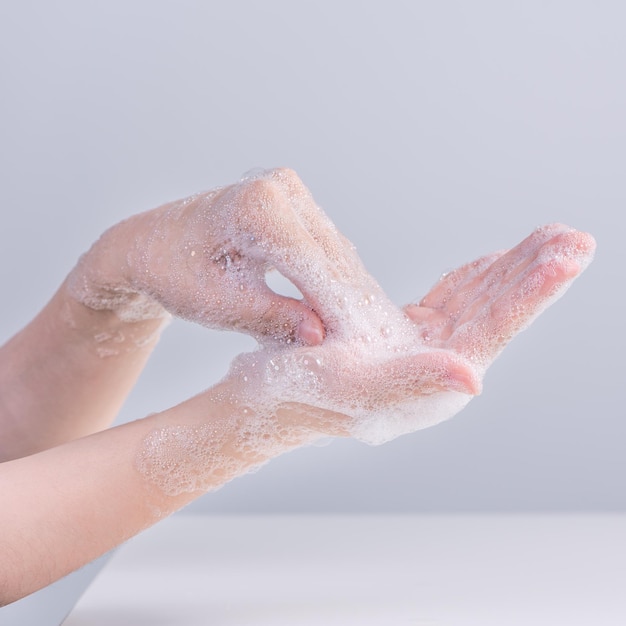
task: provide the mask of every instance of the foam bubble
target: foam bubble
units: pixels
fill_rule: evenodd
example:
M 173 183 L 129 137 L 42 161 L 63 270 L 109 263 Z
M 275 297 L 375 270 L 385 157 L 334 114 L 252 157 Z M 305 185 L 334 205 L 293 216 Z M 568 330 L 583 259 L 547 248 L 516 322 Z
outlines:
M 221 451 L 227 438 L 227 425 L 202 423 L 198 425 L 178 426 L 170 426 L 154 430 L 146 436 L 136 462 L 137 469 L 152 482 L 159 485 L 166 494 L 172 496 L 187 492 L 206 491 L 214 484 L 222 484 L 241 469 L 233 455 L 226 455 Z
M 258 470 L 267 460 L 304 442 L 302 432 L 287 424 L 281 424 L 276 415 L 266 410 L 260 412 L 240 404 L 232 417 L 222 420 L 213 416 L 201 423 L 170 426 L 153 429 L 144 439 L 135 463 L 137 470 L 152 483 L 157 485 L 166 495 L 175 496 L 183 493 L 206 492 L 215 490 L 237 476 Z M 215 403 L 221 398 L 214 398 Z

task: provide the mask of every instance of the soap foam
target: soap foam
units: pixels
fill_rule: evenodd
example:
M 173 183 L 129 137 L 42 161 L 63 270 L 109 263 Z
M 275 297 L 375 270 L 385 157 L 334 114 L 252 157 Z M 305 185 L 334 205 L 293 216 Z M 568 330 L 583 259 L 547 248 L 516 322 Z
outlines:
M 235 456 L 224 454 L 223 448 L 227 440 L 228 428 L 223 424 L 205 424 L 182 426 L 170 426 L 154 430 L 144 439 L 142 448 L 136 463 L 137 469 L 154 483 L 159 485 L 166 494 L 172 496 L 187 492 L 208 491 L 212 486 L 226 482 L 242 471 L 241 463 Z
M 318 216 L 331 242 L 325 249 L 332 251 L 333 261 L 341 253 L 340 262 L 334 263 L 332 273 L 309 258 L 298 259 L 299 270 L 306 275 L 306 284 L 315 286 L 313 302 L 309 291 L 305 298 L 322 316 L 328 334 L 323 344 L 315 348 L 271 345 L 252 353 L 240 356 L 232 366 L 228 377 L 237 379 L 247 401 L 262 405 L 271 415 L 285 399 L 350 417 L 343 425 L 351 436 L 371 444 L 380 444 L 401 435 L 436 423 L 453 415 L 469 401 L 470 395 L 453 391 L 415 398 L 414 390 L 403 388 L 407 381 L 386 379 L 385 365 L 401 357 L 407 358 L 428 352 L 431 348 L 423 339 L 418 328 L 387 296 L 363 266 L 352 244 L 341 237 L 316 205 L 300 190 L 300 202 L 306 202 L 309 222 L 313 211 L 319 211 Z M 375 388 L 382 390 L 379 398 L 374 392 Z M 353 384 L 361 379 L 363 386 Z
M 266 411 L 262 413 L 240 406 L 237 413 L 225 419 L 218 419 L 212 416 L 210 422 L 154 428 L 144 439 L 135 464 L 138 471 L 167 495 L 174 496 L 184 493 L 206 492 L 215 490 L 237 476 L 255 471 L 271 458 L 305 442 L 315 441 L 313 436 L 303 437 L 299 430 L 279 422 L 276 415 Z M 216 403 L 221 398 L 213 398 Z
M 386 366 L 402 357 L 409 358 L 444 346 L 441 342 L 433 344 L 424 337 L 420 327 L 409 320 L 388 298 L 362 266 L 358 258 L 348 249 L 344 258 L 350 263 L 342 280 L 328 280 L 318 295 L 316 310 L 323 312 L 328 335 L 322 346 L 314 348 L 277 346 L 239 357 L 234 363 L 229 375 L 244 382 L 244 394 L 271 412 L 273 403 L 279 403 L 281 398 L 351 417 L 344 425 L 350 435 L 364 442 L 377 445 L 407 433 L 436 424 L 456 414 L 468 403 L 472 396 L 458 391 L 435 390 L 416 397 L 414 391 L 417 386 L 428 386 L 425 380 L 400 379 L 390 375 Z M 481 379 L 486 368 L 513 335 L 527 327 L 538 315 L 565 293 L 572 281 L 562 279 L 562 273 L 571 270 L 570 280 L 587 267 L 594 254 L 587 238 L 562 225 L 550 225 L 537 229 L 520 248 L 519 254 L 504 258 L 494 269 L 493 279 L 467 289 L 459 313 L 486 294 L 488 299 L 478 314 L 459 326 L 445 343 L 451 349 L 458 349 L 459 358 Z M 502 254 L 498 253 L 477 261 L 468 276 L 468 281 L 491 266 Z M 549 278 L 561 275 L 558 284 L 544 292 L 544 286 Z M 526 299 L 535 301 L 534 315 L 528 315 Z M 520 258 L 525 259 L 528 254 L 532 260 L 520 270 Z M 499 301 L 500 309 L 495 316 L 492 303 Z M 423 375 L 436 377 L 437 372 L 425 371 Z M 323 277 L 312 277 L 312 282 L 322 283 Z M 510 281 L 501 279 L 518 272 Z M 539 248 L 539 252 L 533 259 L 531 251 Z M 452 311 L 446 323 L 457 314 Z
M 508 302 L 501 319 L 492 323 L 490 303 L 511 287 L 501 276 L 517 271 L 519 258 L 511 258 L 496 268 L 493 280 L 467 290 L 457 312 L 451 311 L 444 325 L 486 292 L 490 296 L 484 310 L 456 328 L 452 337 L 443 339 L 429 336 L 392 303 L 362 265 L 352 245 L 341 237 L 289 171 L 270 171 L 245 178 L 246 185 L 261 181 L 289 196 L 300 219 L 323 253 L 297 248 L 297 254 L 290 254 L 288 245 L 294 225 L 271 215 L 271 202 L 261 209 L 250 237 L 250 226 L 221 221 L 225 245 L 213 255 L 227 279 L 240 286 L 226 301 L 216 302 L 222 315 L 246 305 L 254 309 L 254 294 L 270 265 L 255 270 L 245 259 L 269 258 L 286 277 L 296 276 L 305 302 L 321 315 L 327 335 L 322 345 L 313 347 L 262 338 L 259 350 L 236 357 L 225 380 L 238 391 L 228 400 L 239 407 L 255 407 L 248 420 L 238 417 L 216 432 L 211 422 L 198 426 L 164 428 L 147 437 L 139 469 L 164 486 L 167 493 L 213 487 L 254 465 L 295 445 L 299 436 L 279 419 L 281 411 L 301 411 L 314 439 L 331 435 L 333 428 L 369 444 L 378 445 L 404 434 L 442 422 L 460 411 L 473 396 L 460 391 L 442 390 L 441 379 L 445 380 L 445 366 L 424 367 L 410 374 L 393 366 L 444 349 L 481 378 L 487 364 L 483 351 L 486 340 L 493 341 L 493 356 L 511 338 L 506 328 L 519 318 L 515 333 L 531 322 L 524 310 L 523 298 L 540 292 L 546 276 L 530 271 L 537 267 L 550 273 L 549 259 L 555 259 L 555 271 L 561 259 L 571 259 L 583 268 L 590 262 L 590 250 L 563 245 L 541 253 L 516 279 L 525 282 L 516 296 L 521 302 Z M 536 230 L 535 237 L 518 251 L 522 259 L 539 241 L 567 231 L 563 226 Z M 499 258 L 500 253 L 477 261 L 465 281 L 483 271 Z M 536 315 L 564 292 L 566 287 L 562 285 L 544 294 Z M 464 281 L 451 276 L 450 294 Z M 241 202 L 241 194 L 234 193 L 232 202 Z M 190 251 L 199 248 L 200 241 L 190 244 Z M 267 185 L 255 191 L 268 195 Z M 171 275 L 171 281 L 182 281 L 182 276 Z M 210 300 L 210 293 L 197 295 Z M 233 206 L 232 215 L 239 215 Z

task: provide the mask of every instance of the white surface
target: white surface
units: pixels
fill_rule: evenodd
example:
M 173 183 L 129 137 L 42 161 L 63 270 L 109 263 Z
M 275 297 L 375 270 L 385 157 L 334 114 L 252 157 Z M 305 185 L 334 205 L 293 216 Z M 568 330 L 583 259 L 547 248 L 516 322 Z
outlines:
M 491 626 L 585 625 L 622 626 L 626 621 L 626 515 L 408 516 L 206 516 L 178 515 L 155 526 L 121 548 L 79 603 L 64 626 L 101 626 L 120 623 L 126 626 L 176 626 L 368 625 L 470 625 Z

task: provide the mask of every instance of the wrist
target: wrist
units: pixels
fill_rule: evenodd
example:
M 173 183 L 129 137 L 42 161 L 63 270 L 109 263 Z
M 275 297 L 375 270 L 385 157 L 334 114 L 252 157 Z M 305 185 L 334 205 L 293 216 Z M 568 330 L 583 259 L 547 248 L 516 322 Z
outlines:
M 156 344 L 162 331 L 170 320 L 170 316 L 166 312 L 141 316 L 135 313 L 146 310 L 138 307 L 137 300 L 129 299 L 126 303 L 119 301 L 115 305 L 105 306 L 109 300 L 94 300 L 77 298 L 75 289 L 68 278 L 62 285 L 50 304 L 56 312 L 52 319 L 58 328 L 58 336 L 63 337 L 67 345 L 81 346 L 99 357 L 108 357 L 144 351 L 150 352 Z
M 65 282 L 65 292 L 68 298 L 91 310 L 105 313 L 114 313 L 121 322 L 129 323 L 169 318 L 169 315 L 163 307 L 147 293 L 143 292 L 137 287 L 138 282 L 134 277 L 130 259 L 134 258 L 138 244 L 134 224 L 139 215 L 115 225 L 105 232 L 79 260 Z
M 152 429 L 146 433 L 136 457 L 135 467 L 148 482 L 157 487 L 159 492 L 168 497 L 179 497 L 186 493 L 199 493 L 213 490 L 239 476 L 255 470 L 273 458 L 298 447 L 312 443 L 324 435 L 298 416 L 290 407 L 270 407 L 264 403 L 254 404 L 229 381 L 225 380 L 209 390 L 159 414 L 145 418 L 152 422 Z

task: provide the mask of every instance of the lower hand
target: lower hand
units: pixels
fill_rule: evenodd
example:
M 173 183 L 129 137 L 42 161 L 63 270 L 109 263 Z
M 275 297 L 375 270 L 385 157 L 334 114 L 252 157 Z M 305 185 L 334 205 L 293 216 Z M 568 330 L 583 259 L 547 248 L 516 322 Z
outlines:
M 350 435 L 371 443 L 380 443 L 449 418 L 463 408 L 480 391 L 485 371 L 511 339 L 559 297 L 592 259 L 596 243 L 590 235 L 556 224 L 538 229 L 512 250 L 483 257 L 444 276 L 420 303 L 407 306 L 402 314 L 369 282 L 367 292 L 349 285 L 338 287 L 347 302 L 344 322 L 330 328 L 325 342 L 318 347 L 262 351 L 241 357 L 230 373 L 257 402 L 269 402 L 322 434 Z

